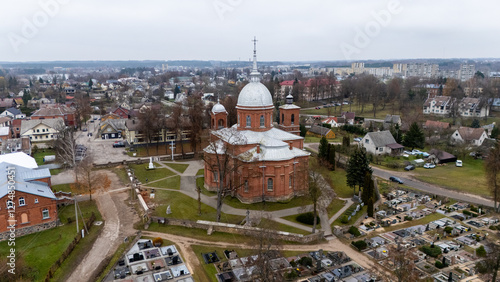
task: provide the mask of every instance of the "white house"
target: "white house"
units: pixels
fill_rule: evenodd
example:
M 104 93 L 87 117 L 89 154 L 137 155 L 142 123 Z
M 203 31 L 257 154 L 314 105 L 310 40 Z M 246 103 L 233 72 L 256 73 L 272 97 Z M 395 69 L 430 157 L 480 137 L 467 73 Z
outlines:
M 27 116 L 18 109 L 14 107 L 12 107 L 7 109 L 4 112 L 0 113 L 0 117 L 5 117 L 7 116 L 12 118 L 13 119 L 23 119 Z
M 337 122 L 337 118 L 335 117 L 330 117 L 328 118 L 321 121 L 321 122 L 325 124 L 330 124 L 333 129 L 333 127 L 337 127 L 340 125 Z
M 378 155 L 387 154 L 397 154 L 401 153 L 404 147 L 396 142 L 390 131 L 386 130 L 387 131 L 373 132 L 367 133 L 363 138 L 363 140 L 359 143 L 365 148 L 367 152 Z
M 51 141 L 57 139 L 58 129 L 64 126 L 64 120 L 61 118 L 54 119 L 50 119 L 28 120 L 23 120 L 21 123 L 21 137 L 25 136 L 30 138 L 31 142 L 42 142 Z
M 425 102 L 423 106 L 423 114 L 447 115 L 451 113 L 451 110 L 452 101 L 451 97 L 447 96 L 439 96 L 432 98 L 428 98 Z
M 451 136 L 452 142 L 457 143 L 464 143 L 469 144 L 475 146 L 481 146 L 484 141 L 488 137 L 484 128 L 475 128 L 465 127 L 461 127 L 455 131 Z
M 464 98 L 460 101 L 458 111 L 461 116 L 466 117 L 485 117 L 489 115 L 489 110 L 488 105 L 485 101 L 478 98 Z

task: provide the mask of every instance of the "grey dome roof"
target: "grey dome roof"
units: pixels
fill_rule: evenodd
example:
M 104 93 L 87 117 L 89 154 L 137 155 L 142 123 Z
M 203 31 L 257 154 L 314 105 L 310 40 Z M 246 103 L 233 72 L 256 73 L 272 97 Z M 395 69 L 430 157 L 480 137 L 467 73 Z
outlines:
M 256 81 L 252 81 L 245 86 L 241 91 L 238 98 L 237 106 L 250 107 L 266 107 L 273 106 L 273 102 L 271 94 L 265 85 L 261 83 Z
M 212 109 L 212 113 L 216 114 L 217 113 L 226 112 L 226 110 L 224 106 L 218 102 L 218 103 L 214 105 Z

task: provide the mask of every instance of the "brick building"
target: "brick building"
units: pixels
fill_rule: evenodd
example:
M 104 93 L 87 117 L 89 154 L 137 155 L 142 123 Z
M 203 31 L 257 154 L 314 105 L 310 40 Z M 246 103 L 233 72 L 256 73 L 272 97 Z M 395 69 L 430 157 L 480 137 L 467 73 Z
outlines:
M 273 102 L 270 92 L 260 81 L 260 74 L 257 70 L 256 54 L 254 50 L 253 69 L 250 76 L 250 82 L 240 92 L 237 104 L 237 124 L 227 129 L 227 113 L 224 107 L 218 103 L 212 108 L 212 128 L 210 145 L 204 149 L 205 157 L 205 187 L 212 192 L 219 188 L 219 181 L 223 181 L 224 189 L 243 202 L 248 203 L 287 200 L 308 190 L 307 177 L 307 170 L 309 155 L 303 148 L 303 138 L 298 135 L 298 112 L 300 108 L 292 105 L 291 101 L 287 98 L 288 106 L 280 109 L 282 116 L 280 123 L 280 129 L 273 127 Z
M 9 226 L 14 224 L 16 236 L 21 236 L 51 228 L 57 225 L 58 218 L 56 198 L 53 193 L 50 187 L 51 183 L 51 177 L 49 169 L 35 169 L 7 162 L 0 162 L 0 171 L 7 171 L 0 179 L 0 240 L 4 240 L 8 238 L 10 231 Z M 14 198 L 9 197 L 10 186 L 14 185 L 15 191 Z M 8 175 L 10 174 L 14 175 L 14 179 L 9 182 Z M 13 212 L 14 217 L 11 217 L 11 212 Z M 14 153 L 18 155 L 24 153 Z M 27 166 L 32 166 L 28 163 Z
M 64 105 L 58 105 L 50 106 L 46 105 L 46 106 L 34 112 L 31 116 L 31 120 L 46 119 L 51 119 L 62 118 L 66 126 L 75 126 L 75 110 Z

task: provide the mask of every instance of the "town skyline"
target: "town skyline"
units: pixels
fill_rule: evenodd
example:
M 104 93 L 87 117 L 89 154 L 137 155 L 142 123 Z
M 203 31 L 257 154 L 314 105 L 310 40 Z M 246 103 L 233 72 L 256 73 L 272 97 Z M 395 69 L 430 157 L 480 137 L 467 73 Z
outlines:
M 318 61 L 385 60 L 449 58 L 499 58 L 495 48 L 499 40 L 491 35 L 498 29 L 500 24 L 493 21 L 483 23 L 489 18 L 493 18 L 498 3 L 492 1 L 482 6 L 473 3 L 444 1 L 437 3 L 426 1 L 415 3 L 407 1 L 364 1 L 354 4 L 342 5 L 338 2 L 326 2 L 317 1 L 306 5 L 299 2 L 289 6 L 282 2 L 265 3 L 261 1 L 199 1 L 195 4 L 176 1 L 163 2 L 153 1 L 139 9 L 132 4 L 112 2 L 99 3 L 91 1 L 85 4 L 69 1 L 54 0 L 45 2 L 27 1 L 32 5 L 10 3 L 9 8 L 0 13 L 5 22 L 0 31 L 4 35 L 0 42 L 0 61 L 6 62 L 115 60 L 187 60 L 248 61 L 252 50 L 251 38 L 257 36 L 259 61 Z

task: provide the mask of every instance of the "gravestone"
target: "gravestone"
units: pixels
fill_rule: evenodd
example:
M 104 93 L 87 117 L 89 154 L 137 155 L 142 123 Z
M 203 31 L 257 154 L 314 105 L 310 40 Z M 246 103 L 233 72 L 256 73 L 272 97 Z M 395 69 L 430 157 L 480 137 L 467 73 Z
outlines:
M 171 211 L 170 204 L 167 208 L 166 213 L 168 215 L 172 213 Z
M 155 168 L 152 160 L 152 157 L 150 157 L 150 160 L 148 169 L 154 169 Z

